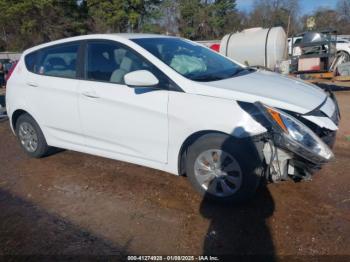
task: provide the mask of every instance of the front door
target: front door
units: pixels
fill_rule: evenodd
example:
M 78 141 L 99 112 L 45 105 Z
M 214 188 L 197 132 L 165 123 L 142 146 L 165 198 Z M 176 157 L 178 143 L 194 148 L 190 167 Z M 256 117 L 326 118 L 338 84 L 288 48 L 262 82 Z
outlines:
M 124 75 L 132 71 L 143 69 L 152 71 L 155 67 L 134 51 L 114 41 L 99 41 L 86 43 L 85 80 L 80 81 L 79 88 L 80 95 L 79 106 L 83 130 L 88 147 L 109 154 L 121 155 L 164 163 L 167 161 L 168 127 L 167 109 L 168 105 L 168 91 L 163 89 L 137 89 L 131 88 L 124 84 Z

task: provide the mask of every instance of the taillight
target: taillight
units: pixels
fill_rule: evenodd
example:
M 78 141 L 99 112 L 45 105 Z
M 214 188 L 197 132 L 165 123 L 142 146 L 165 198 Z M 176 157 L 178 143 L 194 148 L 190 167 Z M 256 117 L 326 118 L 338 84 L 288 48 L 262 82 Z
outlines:
M 18 61 L 16 61 L 9 70 L 8 73 L 5 78 L 6 82 L 9 81 L 10 78 L 18 63 Z

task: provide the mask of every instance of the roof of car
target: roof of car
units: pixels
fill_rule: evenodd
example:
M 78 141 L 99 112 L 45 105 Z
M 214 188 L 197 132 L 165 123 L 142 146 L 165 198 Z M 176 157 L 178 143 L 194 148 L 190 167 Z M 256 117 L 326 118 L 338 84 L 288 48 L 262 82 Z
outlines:
M 116 33 L 111 35 L 115 35 L 128 39 L 132 39 L 149 38 L 172 38 L 173 36 L 164 35 L 158 34 L 153 34 L 135 33 Z
M 172 38 L 173 36 L 162 35 L 158 34 L 154 34 L 132 33 L 109 33 L 107 34 L 92 34 L 77 36 L 65 38 L 45 43 L 35 46 L 24 51 L 24 55 L 25 54 L 34 50 L 35 50 L 53 45 L 58 44 L 65 43 L 65 42 L 81 40 L 94 39 L 104 38 L 108 39 L 115 38 L 115 37 L 122 38 L 128 40 L 136 39 L 149 38 Z

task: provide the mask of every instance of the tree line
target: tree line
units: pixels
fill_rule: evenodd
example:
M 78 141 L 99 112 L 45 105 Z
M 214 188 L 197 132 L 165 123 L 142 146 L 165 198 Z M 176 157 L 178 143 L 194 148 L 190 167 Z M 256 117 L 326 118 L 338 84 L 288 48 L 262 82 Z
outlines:
M 156 33 L 178 35 L 195 40 L 220 39 L 224 34 L 256 26 L 266 27 L 275 26 L 283 26 L 289 35 L 305 30 L 307 18 L 313 15 L 315 22 L 315 29 L 332 28 L 343 34 L 350 34 L 350 0 L 338 0 L 336 8 L 332 9 L 320 8 L 312 14 L 300 16 L 300 0 L 255 0 L 250 12 L 238 11 L 236 0 L 0 0 L 0 50 L 19 51 L 37 44 L 65 37 L 93 33 L 135 32 Z

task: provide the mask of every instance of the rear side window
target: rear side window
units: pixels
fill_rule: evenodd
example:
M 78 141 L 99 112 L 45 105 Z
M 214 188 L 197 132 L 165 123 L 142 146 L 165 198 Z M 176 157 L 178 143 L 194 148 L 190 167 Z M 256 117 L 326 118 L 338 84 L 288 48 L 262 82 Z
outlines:
M 40 60 L 36 69 L 35 72 L 39 74 L 58 77 L 76 78 L 77 72 L 77 60 L 79 45 L 79 43 L 74 44 L 70 43 L 72 44 L 61 45 L 53 47 L 43 49 L 40 53 Z
M 25 56 L 25 63 L 27 70 L 31 72 L 35 72 L 35 67 L 37 60 L 38 56 L 38 52 L 33 52 Z

